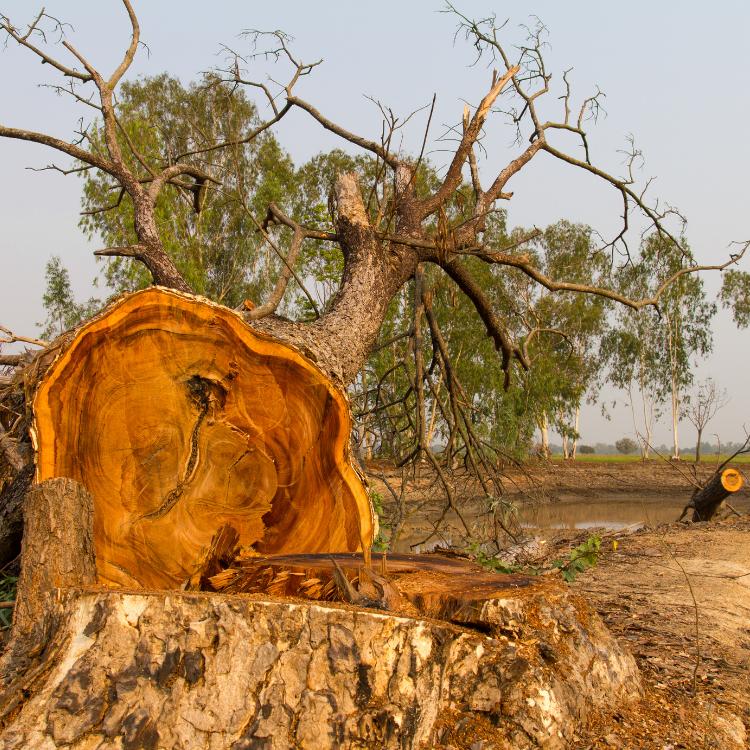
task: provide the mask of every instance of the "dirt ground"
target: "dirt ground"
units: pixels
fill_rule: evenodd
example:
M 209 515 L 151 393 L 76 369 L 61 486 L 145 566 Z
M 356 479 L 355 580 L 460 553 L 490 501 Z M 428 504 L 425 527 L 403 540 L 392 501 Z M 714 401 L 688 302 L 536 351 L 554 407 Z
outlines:
M 572 586 L 589 600 L 615 634 L 626 641 L 637 660 L 644 677 L 647 691 L 643 701 L 616 715 L 594 717 L 582 738 L 580 748 L 718 748 L 745 747 L 743 734 L 750 731 L 750 519 L 742 517 L 711 524 L 680 525 L 672 524 L 618 538 L 608 538 L 598 565 L 579 576 Z M 738 740 L 731 745 L 732 734 Z

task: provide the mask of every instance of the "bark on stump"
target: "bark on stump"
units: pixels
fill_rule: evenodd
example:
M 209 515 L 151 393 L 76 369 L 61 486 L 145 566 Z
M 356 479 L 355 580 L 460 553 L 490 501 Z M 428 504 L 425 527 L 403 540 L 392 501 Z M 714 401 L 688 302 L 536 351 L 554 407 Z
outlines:
M 460 720 L 492 737 L 499 748 L 563 748 L 590 708 L 616 704 L 639 694 L 636 665 L 588 607 L 557 580 L 491 575 L 466 562 L 403 556 L 369 565 L 374 522 L 366 491 L 349 456 L 349 410 L 344 390 L 291 346 L 251 330 L 234 312 L 188 295 L 153 288 L 121 299 L 62 346 L 33 400 L 38 483 L 25 500 L 26 521 L 18 611 L 13 637 L 0 663 L 0 748 L 118 749 L 435 748 Z
M 497 748 L 566 748 L 578 723 L 592 707 L 615 706 L 637 694 L 639 683 L 635 664 L 586 606 L 560 586 L 545 583 L 520 595 L 511 591 L 487 605 L 482 630 L 326 604 L 183 592 L 135 593 L 89 591 L 63 594 L 58 605 L 66 614 L 59 624 L 37 663 L 30 697 L 9 716 L 0 740 L 3 749 L 50 748 L 115 750 L 141 748 L 178 750 L 324 748 L 440 748 L 443 732 L 464 718 L 494 738 Z

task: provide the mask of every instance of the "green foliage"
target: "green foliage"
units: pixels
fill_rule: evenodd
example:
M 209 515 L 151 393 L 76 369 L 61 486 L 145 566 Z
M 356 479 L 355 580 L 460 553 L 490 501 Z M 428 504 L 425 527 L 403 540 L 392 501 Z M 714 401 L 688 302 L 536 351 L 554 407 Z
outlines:
M 68 271 L 59 256 L 52 256 L 47 263 L 45 272 L 46 286 L 43 298 L 43 306 L 47 315 L 44 323 L 38 325 L 43 328 L 42 337 L 50 340 L 76 325 L 96 312 L 101 306 L 101 301 L 91 297 L 86 303 L 77 303 L 74 296 Z
M 478 543 L 474 543 L 467 548 L 466 553 L 472 557 L 475 562 L 487 570 L 498 573 L 507 574 L 522 572 L 529 574 L 536 574 L 538 570 L 527 569 L 520 565 L 513 564 L 509 565 L 500 560 L 494 556 L 488 555 L 483 551 Z
M 265 133 L 252 141 L 191 156 L 190 161 L 220 182 L 207 186 L 199 214 L 194 212 L 194 195 L 168 185 L 158 199 L 155 212 L 158 231 L 165 249 L 193 290 L 233 308 L 245 299 L 262 300 L 275 281 L 280 261 L 259 233 L 251 215 L 262 220 L 271 201 L 286 209 L 295 191 L 295 171 L 291 160 L 271 134 Z M 215 76 L 207 73 L 201 81 L 184 86 L 179 80 L 165 74 L 122 84 L 119 92 L 118 121 L 141 157 L 151 164 L 169 164 L 175 154 L 199 150 L 224 141 L 236 141 L 259 122 L 254 106 L 240 89 L 223 83 Z M 100 236 L 106 245 L 125 245 L 134 243 L 133 205 L 127 195 L 112 210 L 98 210 L 117 203 L 119 191 L 107 174 L 85 171 L 82 202 L 85 213 L 80 224 L 90 237 Z M 118 291 L 134 290 L 150 284 L 149 274 L 141 264 L 128 258 L 108 259 L 104 274 L 107 284 Z M 102 126 L 90 132 L 94 150 L 104 150 Z M 136 174 L 145 171 L 129 149 L 124 157 Z
M 576 579 L 577 575 L 594 566 L 597 564 L 601 546 L 601 538 L 597 535 L 592 535 L 583 543 L 572 550 L 567 559 L 554 561 L 553 567 L 558 568 L 561 572 L 563 579 L 567 582 L 572 582 Z
M 377 535 L 373 541 L 372 547 L 372 551 L 377 552 L 381 552 L 388 551 L 389 547 L 389 542 L 387 538 L 384 534 L 384 530 L 390 528 L 384 523 L 385 513 L 383 503 L 383 496 L 371 487 L 368 492 L 371 504 L 378 519 L 379 526 L 379 530 Z
M 615 442 L 615 446 L 618 451 L 622 454 L 626 455 L 630 454 L 635 453 L 638 448 L 638 445 L 632 439 L 627 437 L 624 437 Z
M 659 417 L 659 408 L 674 390 L 676 399 L 693 381 L 692 359 L 706 356 L 712 349 L 711 321 L 717 307 L 707 300 L 703 282 L 696 274 L 687 274 L 680 277 L 668 287 L 660 299 L 659 310 L 650 307 L 638 310 L 617 306 L 613 326 L 602 339 L 602 359 L 609 364 L 609 380 L 615 386 L 627 391 L 636 390 L 655 405 L 655 416 Z M 684 240 L 680 250 L 668 239 L 653 235 L 644 241 L 638 261 L 621 267 L 614 275 L 615 287 L 634 300 L 651 297 L 661 283 L 680 269 L 694 264 L 694 259 Z
M 724 273 L 722 286 L 720 294 L 720 299 L 723 307 L 732 310 L 734 320 L 738 327 L 743 328 L 750 326 L 750 272 L 736 270 L 729 270 Z
M 596 452 L 594 447 L 587 445 L 579 445 L 578 448 L 578 452 L 584 455 L 592 455 Z
M 5 602 L 15 601 L 18 577 L 9 575 L 2 573 L 0 576 L 0 601 Z M 13 609 L 9 607 L 7 608 L 0 608 L 0 630 L 8 629 L 12 623 Z

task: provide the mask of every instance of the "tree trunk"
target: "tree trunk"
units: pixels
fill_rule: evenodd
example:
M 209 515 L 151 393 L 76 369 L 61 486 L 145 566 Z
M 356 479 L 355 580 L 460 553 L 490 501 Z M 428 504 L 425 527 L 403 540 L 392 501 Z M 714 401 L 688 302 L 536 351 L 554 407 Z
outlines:
M 700 464 L 701 456 L 701 447 L 702 433 L 702 429 L 697 429 L 697 439 L 695 453 L 695 462 Z
M 544 413 L 539 421 L 539 426 L 541 438 L 541 443 L 542 455 L 546 458 L 548 458 L 550 454 L 549 445 L 549 436 L 547 415 Z
M 579 436 L 580 412 L 580 405 L 577 405 L 575 411 L 574 426 L 575 436 L 573 439 L 571 456 L 572 460 L 576 459 Z
M 727 468 L 716 472 L 701 490 L 695 492 L 689 504 L 684 508 L 679 520 L 685 516 L 689 509 L 693 509 L 692 522 L 711 521 L 727 497 L 741 489 L 744 481 L 742 475 L 737 469 Z
M 675 385 L 673 382 L 672 389 L 672 418 L 673 440 L 673 453 L 672 458 L 679 460 L 680 456 L 679 449 L 678 430 L 679 406 L 677 396 L 675 389 Z
M 34 629 L 48 605 L 47 599 L 52 589 L 73 586 L 87 586 L 96 583 L 96 571 L 93 547 L 93 530 L 94 508 L 93 499 L 86 489 L 72 479 L 58 478 L 37 484 L 29 491 L 24 504 L 24 534 L 22 554 L 27 564 L 22 568 L 17 588 L 17 600 L 13 620 L 13 636 L 23 637 Z

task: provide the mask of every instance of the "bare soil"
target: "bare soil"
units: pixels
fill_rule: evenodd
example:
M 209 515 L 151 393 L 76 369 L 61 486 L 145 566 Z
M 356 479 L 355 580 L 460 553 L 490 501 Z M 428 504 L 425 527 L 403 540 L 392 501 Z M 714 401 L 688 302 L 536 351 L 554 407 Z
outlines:
M 743 517 L 718 522 L 687 525 L 671 524 L 608 541 L 596 567 L 580 575 L 572 586 L 589 600 L 615 634 L 628 643 L 642 671 L 647 690 L 643 701 L 616 715 L 594 717 L 581 740 L 581 748 L 718 748 L 745 747 L 743 734 L 750 731 L 750 519 Z M 732 733 L 738 743 L 730 745 Z

